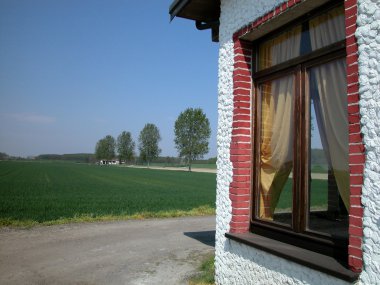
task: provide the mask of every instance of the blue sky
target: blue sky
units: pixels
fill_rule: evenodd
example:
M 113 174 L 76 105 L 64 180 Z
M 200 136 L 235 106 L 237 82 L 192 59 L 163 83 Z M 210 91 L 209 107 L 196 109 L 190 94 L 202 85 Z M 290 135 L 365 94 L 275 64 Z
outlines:
M 26 156 L 47 153 L 68 153 L 93 152 L 97 141 L 107 135 L 117 136 L 123 131 L 130 131 L 136 143 L 139 133 L 146 123 L 155 123 L 160 130 L 162 138 L 160 145 L 163 156 L 177 156 L 174 141 L 173 127 L 178 114 L 189 107 L 199 107 L 203 109 L 210 121 L 212 132 L 208 157 L 216 156 L 217 100 L 217 67 L 218 45 L 211 42 L 210 31 L 197 31 L 192 21 L 177 18 L 170 24 L 168 10 L 172 1 L 92 0 L 0 0 L 0 151 L 14 156 Z

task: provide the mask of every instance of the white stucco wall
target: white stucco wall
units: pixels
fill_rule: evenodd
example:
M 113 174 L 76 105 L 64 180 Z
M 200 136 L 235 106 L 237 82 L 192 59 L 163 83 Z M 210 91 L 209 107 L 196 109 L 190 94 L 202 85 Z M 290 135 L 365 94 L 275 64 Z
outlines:
M 229 185 L 232 180 L 232 165 L 230 161 L 229 149 L 231 140 L 233 109 L 233 46 L 232 35 L 240 28 L 273 9 L 284 0 L 221 0 L 219 69 L 219 92 L 218 107 L 219 117 L 218 138 L 217 211 L 216 248 L 216 284 L 306 284 L 349 284 L 341 280 L 242 244 L 226 239 L 224 234 L 229 231 L 229 223 L 231 219 L 231 202 L 229 198 Z M 365 270 L 361 276 L 361 281 L 365 284 L 380 284 L 378 277 L 380 270 L 380 248 L 379 244 L 380 208 L 380 94 L 379 86 L 380 59 L 380 0 L 360 0 L 358 36 L 365 36 L 360 43 L 360 77 L 361 109 L 364 138 L 367 151 L 367 160 L 365 172 L 365 180 L 363 192 L 365 238 L 364 239 L 364 256 Z M 377 5 L 377 10 L 372 7 Z
M 363 247 L 363 254 L 364 270 L 360 277 L 361 282 L 365 284 L 380 284 L 380 174 L 380 0 L 358 0 L 358 18 L 357 22 L 358 26 L 356 36 L 358 40 L 359 50 L 359 78 L 360 108 L 363 139 L 366 149 L 366 160 L 364 174 L 364 183 L 362 197 L 362 203 L 364 207 L 363 226 L 364 230 Z

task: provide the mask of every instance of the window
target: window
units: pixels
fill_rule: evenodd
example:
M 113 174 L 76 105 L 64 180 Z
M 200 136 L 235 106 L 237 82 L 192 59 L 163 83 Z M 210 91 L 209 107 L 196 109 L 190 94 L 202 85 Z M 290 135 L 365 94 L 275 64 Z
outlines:
M 345 46 L 345 26 L 343 6 L 330 6 L 302 19 L 278 32 L 256 42 L 256 63 L 253 71 L 254 89 L 254 130 L 253 195 L 251 228 L 253 232 L 338 258 L 346 262 L 347 258 L 349 192 L 348 151 L 348 119 L 347 112 Z

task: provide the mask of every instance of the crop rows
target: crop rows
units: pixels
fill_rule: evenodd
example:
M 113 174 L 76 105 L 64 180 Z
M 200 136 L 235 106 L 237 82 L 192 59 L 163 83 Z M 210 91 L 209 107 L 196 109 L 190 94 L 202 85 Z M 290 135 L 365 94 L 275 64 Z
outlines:
M 146 213 L 151 214 L 178 211 L 189 211 L 201 207 L 208 209 L 215 209 L 215 200 L 216 178 L 215 174 L 166 171 L 109 166 L 100 166 L 59 162 L 14 162 L 0 161 L 0 220 L 5 221 L 32 221 L 40 223 L 62 219 L 69 219 L 82 216 L 92 217 L 111 216 L 131 216 Z

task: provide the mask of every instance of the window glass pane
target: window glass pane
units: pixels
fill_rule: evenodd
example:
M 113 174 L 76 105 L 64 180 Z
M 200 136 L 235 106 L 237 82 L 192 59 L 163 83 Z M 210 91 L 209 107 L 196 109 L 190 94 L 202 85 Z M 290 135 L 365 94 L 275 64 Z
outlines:
M 342 5 L 319 16 L 315 17 L 309 21 L 303 23 L 303 25 L 298 25 L 260 44 L 258 50 L 258 70 L 262 70 L 316 50 L 345 39 L 345 25 L 344 8 Z
M 291 175 L 293 167 L 293 120 L 294 76 L 292 75 L 266 82 L 260 85 L 261 99 L 261 132 L 260 155 L 260 181 L 259 196 L 260 198 L 258 215 L 261 219 L 291 224 L 292 200 L 292 184 Z
M 348 130 L 345 59 L 340 59 L 310 69 L 308 73 L 310 90 L 310 124 L 311 136 L 310 140 L 309 187 L 309 212 L 308 225 L 309 229 L 329 234 L 338 237 L 347 235 L 347 227 L 348 223 L 347 210 L 349 207 L 349 183 L 348 160 Z
M 334 43 L 345 39 L 345 26 L 344 7 L 340 6 L 309 21 L 309 28 L 311 45 L 313 51 L 320 48 L 327 46 Z
M 302 29 L 301 24 L 283 33 L 278 36 L 268 40 L 259 45 L 259 64 L 258 69 L 261 70 L 275 65 L 296 57 L 300 55 L 301 37 L 301 33 Z

